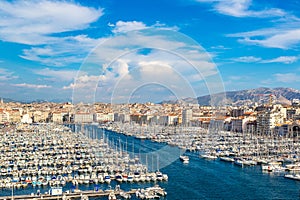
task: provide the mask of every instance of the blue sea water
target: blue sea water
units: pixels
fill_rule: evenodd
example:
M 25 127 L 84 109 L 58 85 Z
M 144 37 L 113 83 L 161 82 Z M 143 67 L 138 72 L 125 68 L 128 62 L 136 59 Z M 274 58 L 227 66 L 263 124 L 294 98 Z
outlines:
M 167 190 L 168 196 L 164 199 L 173 200 L 224 199 L 229 199 L 236 200 L 245 199 L 254 200 L 277 199 L 290 200 L 299 199 L 300 183 L 296 181 L 285 179 L 282 175 L 266 173 L 262 172 L 259 166 L 241 168 L 230 163 L 222 162 L 217 160 L 213 161 L 201 159 L 197 153 L 185 152 L 190 158 L 190 164 L 184 164 L 178 159 L 166 166 L 160 169 L 163 173 L 167 173 L 169 177 L 168 182 L 160 182 L 159 185 Z M 165 148 L 166 144 L 162 144 L 145 140 L 141 140 L 137 139 L 110 131 L 104 131 L 94 126 L 85 127 L 90 132 L 96 133 L 96 137 L 102 137 L 104 133 L 109 140 L 117 149 L 119 144 L 123 144 L 122 148 L 132 152 L 133 149 L 135 156 L 156 151 L 156 150 Z M 14 190 L 14 195 L 35 193 L 39 189 L 42 193 L 47 192 L 49 188 L 33 188 L 29 187 L 25 190 L 19 189 Z M 121 188 L 127 190 L 133 188 L 146 187 L 154 185 L 154 183 L 136 183 L 130 184 L 126 183 L 122 183 Z M 148 164 L 149 168 L 157 169 L 158 165 L 155 158 L 149 159 Z M 94 184 L 82 185 L 79 188 L 83 190 L 94 189 Z M 1 196 L 11 195 L 11 190 L 3 188 L 0 192 Z M 99 189 L 106 189 L 110 186 L 106 184 L 100 184 Z M 72 187 L 71 184 L 67 184 L 62 190 L 68 190 Z M 176 147 L 168 147 L 173 149 L 177 154 Z M 115 187 L 116 183 L 112 182 L 111 187 Z M 158 158 L 160 161 L 166 158 Z

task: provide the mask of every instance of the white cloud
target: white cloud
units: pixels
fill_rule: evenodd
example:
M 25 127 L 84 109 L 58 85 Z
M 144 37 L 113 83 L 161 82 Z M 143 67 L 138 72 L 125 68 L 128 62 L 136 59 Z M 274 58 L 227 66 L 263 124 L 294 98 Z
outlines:
M 13 86 L 20 87 L 35 89 L 52 88 L 50 87 L 52 86 L 46 85 L 32 84 L 24 83 L 20 83 L 22 84 L 12 84 Z
M 50 43 L 43 45 L 34 46 L 29 49 L 24 49 L 21 57 L 28 60 L 36 61 L 48 66 L 58 66 L 56 67 L 64 66 L 75 63 L 79 63 L 83 62 L 85 58 L 93 48 L 107 40 L 110 38 L 98 38 L 94 39 L 86 35 L 78 35 L 76 36 L 67 36 L 60 38 L 56 38 Z M 165 25 L 158 22 L 148 27 L 143 22 L 131 21 L 123 22 L 125 21 L 119 21 L 115 24 L 108 24 L 113 28 L 112 33 L 125 33 L 129 31 L 137 30 L 141 30 L 149 28 L 158 28 L 162 30 L 176 30 L 176 27 L 166 27 Z M 129 41 L 119 41 L 122 43 L 114 44 L 110 44 L 107 46 L 112 46 L 117 45 L 121 46 L 121 44 L 125 42 L 126 44 L 133 43 L 137 43 L 141 41 L 133 41 L 137 38 L 133 38 L 133 40 Z M 121 50 L 109 48 L 107 52 L 103 53 L 104 55 L 113 54 L 117 51 Z M 165 41 L 161 40 L 160 43 L 165 43 Z M 108 52 L 111 50 L 112 52 Z
M 252 5 L 252 0 L 196 0 L 199 2 L 203 2 L 212 3 L 215 11 L 222 14 L 231 16 L 236 17 L 257 17 L 262 18 L 278 16 L 283 16 L 286 14 L 283 10 L 275 8 L 272 8 L 260 10 L 251 10 L 250 8 Z
M 75 76 L 76 78 L 77 70 L 54 70 L 47 68 L 43 68 L 45 69 L 36 70 L 32 71 L 36 74 L 41 75 L 43 76 L 52 78 L 53 80 L 60 81 L 69 81 L 74 80 Z
M 212 46 L 211 49 L 222 50 L 226 50 L 231 49 L 222 45 L 217 45 L 219 46 Z
M 68 86 L 64 86 L 63 89 L 65 90 L 77 88 L 78 89 L 89 89 L 94 88 L 96 87 L 99 80 L 99 76 L 94 76 L 82 75 L 77 77 L 74 83 L 72 83 Z
M 296 62 L 299 58 L 300 57 L 294 56 L 282 56 L 272 59 L 267 60 L 263 60 L 263 59 L 259 57 L 249 56 L 245 56 L 241 57 L 235 58 L 230 59 L 236 62 L 253 63 L 279 63 L 290 64 Z
M 173 92 L 177 96 L 181 98 L 195 96 L 195 94 L 203 90 L 193 90 L 193 87 L 203 85 L 216 94 L 211 85 L 215 83 L 222 86 L 222 80 L 210 78 L 207 81 L 205 77 L 214 77 L 219 75 L 215 65 L 211 60 L 211 56 L 199 45 L 193 40 L 184 35 L 174 31 L 147 28 L 142 30 L 125 32 L 116 35 L 100 44 L 89 56 L 82 65 L 79 73 L 75 82 L 62 88 L 65 89 L 73 89 L 73 100 L 76 102 L 84 101 L 93 102 L 93 98 L 97 98 L 98 101 L 106 101 L 119 99 L 120 96 L 123 99 L 132 95 L 132 92 L 146 84 L 154 84 L 153 89 L 162 86 Z M 153 92 L 143 98 L 154 97 L 161 94 Z M 92 98 L 87 100 L 86 96 Z M 148 90 L 150 92 L 156 90 Z M 206 84 L 202 84 L 206 81 Z
M 19 77 L 12 74 L 14 74 L 14 73 L 7 70 L 8 69 L 0 68 L 0 81 L 5 81 L 13 79 L 17 79 Z
M 176 74 L 174 70 L 169 64 L 164 62 L 160 60 L 161 61 L 156 60 L 158 61 L 142 61 L 138 63 L 141 79 L 146 80 L 158 81 L 162 79 L 166 79 L 166 77 L 170 77 L 167 79 L 171 79 L 175 78 Z
M 244 76 L 229 76 L 228 78 L 229 80 L 233 80 L 238 81 L 244 79 Z
M 299 58 L 295 56 L 281 56 L 276 58 L 268 60 L 264 60 L 260 63 L 279 63 L 290 64 L 296 62 Z
M 153 29 L 149 29 L 142 32 L 129 32 L 124 35 L 120 35 L 106 41 L 100 45 L 93 53 L 95 60 L 91 60 L 94 62 L 101 61 L 105 61 L 109 62 L 115 59 L 115 56 L 124 53 L 124 50 L 128 49 L 128 52 L 133 49 L 137 49 L 150 48 L 156 50 L 160 50 L 165 53 L 170 50 L 180 52 L 189 57 L 186 59 L 193 60 L 210 60 L 208 54 L 203 51 L 200 47 L 188 46 L 186 40 L 183 36 L 178 33 L 178 38 L 175 38 L 176 32 L 172 32 L 174 36 L 170 35 L 165 35 L 170 32 L 161 32 L 161 34 L 154 33 Z M 135 60 L 138 58 L 144 59 L 148 57 L 143 55 L 139 56 L 130 58 Z M 157 51 L 153 51 L 149 54 L 155 54 L 155 56 L 160 56 Z M 195 51 L 191 51 L 192 48 Z M 91 59 L 93 58 L 91 55 Z
M 196 0 L 199 2 L 205 2 L 212 3 L 216 12 L 226 15 L 237 17 L 256 17 L 260 18 L 273 17 L 278 17 L 271 23 L 275 23 L 275 27 L 262 29 L 248 32 L 237 33 L 233 34 L 228 34 L 227 37 L 234 37 L 239 38 L 238 41 L 242 43 L 253 45 L 257 45 L 270 48 L 276 48 L 287 49 L 291 48 L 300 43 L 300 32 L 299 25 L 300 19 L 292 14 L 288 13 L 283 10 L 275 8 L 267 8 L 260 10 L 255 10 L 255 4 L 250 0 Z
M 96 39 L 92 39 L 85 35 L 70 35 L 69 32 L 81 30 L 89 28 L 90 24 L 98 20 L 103 14 L 103 9 L 99 8 L 86 7 L 72 1 L 70 2 L 66 1 L 38 0 L 27 1 L 18 0 L 14 1 L 0 1 L 0 40 L 17 43 L 31 45 L 31 47 L 23 50 L 22 54 L 19 56 L 25 59 L 38 62 L 48 66 L 65 66 L 74 63 L 80 63 L 92 48 L 93 48 L 100 42 Z M 59 34 L 64 33 L 64 35 Z
M 299 44 L 300 42 L 300 31 L 299 26 L 300 24 L 298 20 L 294 21 L 292 21 L 277 25 L 276 27 L 264 29 L 257 30 L 246 32 L 230 34 L 226 35 L 229 37 L 234 37 L 239 38 L 239 42 L 248 44 L 253 45 L 257 45 L 265 47 L 272 48 L 289 49 Z
M 137 30 L 141 30 L 147 28 L 147 27 L 143 22 L 131 21 L 123 22 L 125 21 L 118 21 L 115 25 L 111 25 L 113 24 L 109 25 L 115 28 L 111 31 L 115 33 L 116 33 L 132 31 Z
M 56 38 L 56 40 L 49 44 L 36 46 L 29 49 L 24 49 L 23 54 L 19 56 L 30 61 L 36 61 L 48 66 L 55 66 L 59 67 L 74 63 L 81 63 L 93 48 L 107 40 L 110 38 L 101 38 L 95 39 L 91 38 L 86 35 L 78 35 L 76 36 L 68 36 L 61 38 Z M 114 27 L 113 32 L 116 33 L 125 33 L 129 31 L 146 29 L 155 27 L 164 30 L 176 30 L 176 27 L 166 27 L 165 25 L 158 23 L 148 27 L 143 22 L 131 21 L 126 22 L 118 21 L 116 25 L 110 24 L 109 26 Z M 125 45 L 138 43 L 141 41 L 135 41 L 134 34 L 131 41 L 125 41 L 120 37 L 119 43 L 108 44 L 108 51 L 102 54 L 105 56 L 109 54 L 115 54 L 115 51 L 121 51 L 116 48 L 114 49 L 110 48 L 111 46 L 122 45 L 122 43 Z M 167 43 L 160 39 L 159 43 Z M 142 39 L 141 37 L 137 37 L 138 39 Z M 153 38 L 157 40 L 159 38 Z M 149 41 L 146 42 L 150 43 Z
M 64 87 L 61 89 L 66 90 L 74 89 L 75 88 L 75 84 L 73 83 L 71 83 L 71 84 L 67 86 L 62 86 Z
M 65 66 L 69 64 L 76 63 L 81 63 L 87 55 L 96 45 L 100 43 L 102 39 L 96 39 L 90 38 L 85 35 L 79 35 L 75 36 L 71 36 L 59 38 L 54 42 L 50 44 L 36 47 L 32 47 L 29 49 L 24 49 L 22 55 L 19 56 L 23 58 L 32 61 L 36 61 L 48 66 Z
M 252 37 L 246 37 L 238 41 L 243 42 L 250 44 L 260 45 L 260 46 L 276 48 L 287 49 L 292 48 L 294 45 L 299 44 L 300 40 L 300 29 L 293 29 L 295 30 L 290 30 L 282 31 L 282 30 L 275 32 L 274 31 L 272 35 L 256 35 L 251 38 Z M 258 37 L 263 37 L 263 39 L 254 39 Z
M 231 34 L 227 34 L 228 37 L 241 37 L 248 38 L 260 36 L 271 36 L 275 34 L 282 33 L 285 31 L 285 30 L 273 28 L 264 28 L 266 29 L 261 29 L 252 31 L 237 33 Z
M 62 87 L 65 90 L 74 89 L 78 89 L 82 91 L 82 93 L 87 92 L 89 92 L 90 89 L 94 90 L 98 87 L 106 87 L 106 91 L 110 92 L 111 91 L 111 87 L 120 79 L 125 77 L 128 76 L 130 77 L 129 72 L 129 68 L 127 62 L 127 61 L 120 59 L 119 60 L 118 59 L 112 67 L 111 65 L 109 70 L 105 70 L 105 74 L 95 75 L 87 75 L 85 71 L 80 71 L 74 81 L 74 82 L 67 86 Z M 94 69 L 96 71 L 100 69 Z
M 165 25 L 167 24 L 163 24 L 158 21 L 154 24 L 150 26 L 148 26 L 144 23 L 139 21 L 119 21 L 115 24 L 109 23 L 108 25 L 109 27 L 113 27 L 112 32 L 115 33 L 125 33 L 131 31 L 136 31 L 145 29 L 150 28 L 158 28 L 162 30 L 173 30 L 175 31 L 179 29 L 179 28 L 175 26 L 173 27 L 169 27 Z
M 192 90 L 192 87 L 188 81 L 184 74 L 180 74 L 174 67 L 170 65 L 170 62 L 166 62 L 162 60 L 156 59 L 149 60 L 145 59 L 147 61 L 141 61 L 141 59 L 134 60 L 130 60 L 127 65 L 135 67 L 129 69 L 129 73 L 115 80 L 118 80 L 113 84 L 114 86 L 112 92 L 111 98 L 113 102 L 119 99 L 120 95 L 124 101 L 132 99 L 134 92 L 138 90 L 142 90 L 148 88 L 147 92 L 143 98 L 146 99 L 160 96 L 161 99 L 165 99 L 164 94 L 158 93 L 157 89 L 162 87 L 168 89 L 164 91 L 169 91 L 179 98 L 184 97 L 191 96 L 195 96 Z M 134 55 L 138 57 L 138 55 Z
M 252 63 L 256 62 L 261 61 L 261 58 L 252 56 L 245 56 L 241 57 L 230 59 L 236 62 Z
M 87 7 L 85 7 L 75 3 L 63 1 L 38 0 L 28 1 L 17 0 L 15 1 L 0 1 L 0 15 L 2 16 L 0 19 L 0 39 L 6 41 L 33 45 L 50 43 L 55 42 L 57 38 L 49 35 L 56 33 L 60 33 L 64 32 L 84 29 L 88 27 L 90 23 L 95 22 L 99 17 L 103 15 L 103 10 Z
M 300 80 L 300 76 L 299 76 L 294 73 L 278 73 L 273 75 L 277 81 L 285 83 L 299 82 Z

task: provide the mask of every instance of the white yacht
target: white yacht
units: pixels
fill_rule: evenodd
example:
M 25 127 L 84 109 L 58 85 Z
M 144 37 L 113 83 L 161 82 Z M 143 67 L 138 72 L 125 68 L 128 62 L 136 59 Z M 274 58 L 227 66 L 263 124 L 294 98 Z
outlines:
M 299 180 L 298 181 L 300 180 L 300 175 L 298 174 L 287 174 L 283 177 L 295 180 Z
M 234 162 L 234 158 L 229 157 L 225 156 L 221 156 L 220 159 L 221 161 L 230 162 Z
M 180 158 L 181 161 L 186 164 L 189 163 L 189 157 L 187 156 L 181 155 Z

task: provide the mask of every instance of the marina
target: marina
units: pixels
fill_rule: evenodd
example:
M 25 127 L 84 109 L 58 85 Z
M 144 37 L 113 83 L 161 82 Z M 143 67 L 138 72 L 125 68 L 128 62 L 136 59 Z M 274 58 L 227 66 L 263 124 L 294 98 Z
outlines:
M 300 14 L 300 1 L 218 0 L 166 0 L 160 1 L 140 0 L 0 0 L 0 41 L 1 45 L 0 74 L 0 200 L 187 200 L 300 200 Z
M 199 157 L 210 160 L 215 160 L 219 158 L 223 161 L 232 162 L 239 166 L 247 166 L 262 165 L 262 170 L 270 170 L 274 169 L 284 171 L 300 171 L 300 160 L 298 153 L 300 150 L 299 136 L 281 135 L 257 135 L 248 133 L 244 133 L 224 131 L 220 131 L 212 129 L 204 129 L 200 127 L 167 127 L 154 125 L 154 126 L 134 124 L 121 124 L 115 123 L 109 126 L 109 129 L 140 139 L 143 132 L 143 137 L 156 142 L 167 144 L 173 146 L 177 146 L 184 151 L 189 151 L 198 153 Z M 284 164 L 284 167 L 274 167 L 274 163 L 279 163 Z
M 168 176 L 158 171 L 148 171 L 147 166 L 143 165 L 137 156 L 130 157 L 123 149 L 121 143 L 118 149 L 109 140 L 102 131 L 102 135 L 93 132 L 90 138 L 79 131 L 72 132 L 69 127 L 50 124 L 28 125 L 17 126 L 9 131 L 1 132 L 1 138 L 0 147 L 2 155 L 0 161 L 0 188 L 17 192 L 19 190 L 36 189 L 38 194 L 47 199 L 51 199 L 51 192 L 47 192 L 47 188 L 68 186 L 72 185 L 72 190 L 65 197 L 75 198 L 79 195 L 73 191 L 86 192 L 76 189 L 80 185 L 93 185 L 98 192 L 99 185 L 106 185 L 110 188 L 113 181 L 115 184 L 126 183 L 153 182 L 168 181 Z M 94 197 L 99 196 L 107 196 L 107 193 L 95 192 L 88 192 L 86 195 Z M 33 198 L 32 195 L 22 195 L 18 199 L 29 198 Z M 144 188 L 131 189 L 129 193 L 136 190 Z M 160 187 L 156 186 L 156 189 Z
M 69 132 L 71 135 L 79 131 L 83 133 L 81 137 L 92 139 L 101 139 L 105 135 L 105 143 L 109 144 L 110 148 L 120 153 L 120 145 L 124 151 L 123 154 L 128 156 L 135 166 L 143 166 L 155 172 L 158 168 L 164 174 L 168 174 L 168 181 L 159 181 L 159 178 L 155 181 L 128 181 L 129 175 L 126 181 L 118 182 L 116 174 L 118 172 L 112 171 L 113 175 L 110 182 L 96 183 L 91 181 L 79 183 L 79 178 L 77 186 L 75 181 L 67 181 L 65 185 L 60 185 L 64 191 L 71 191 L 77 188 L 82 191 L 95 191 L 95 186 L 100 191 L 110 190 L 118 185 L 125 191 L 138 190 L 142 191 L 143 188 L 152 187 L 159 183 L 160 187 L 165 188 L 167 195 L 166 199 L 240 199 L 247 194 L 250 199 L 298 199 L 300 186 L 298 181 L 291 180 L 287 177 L 283 176 L 289 172 L 281 172 L 262 170 L 262 166 L 258 165 L 253 165 L 247 168 L 245 164 L 243 168 L 236 165 L 232 161 L 224 162 L 218 162 L 222 158 L 212 159 L 201 159 L 198 151 L 186 151 L 183 155 L 189 158 L 189 164 L 183 164 L 179 155 L 175 161 L 160 169 L 158 165 L 157 161 L 161 162 L 165 158 L 161 155 L 158 159 L 150 154 L 158 149 L 162 149 L 169 145 L 165 143 L 160 143 L 145 139 L 140 139 L 115 132 L 111 130 L 105 130 L 96 126 L 87 125 L 84 127 L 77 127 L 71 126 L 73 131 Z M 50 185 L 44 186 L 34 186 L 29 183 L 26 188 L 19 187 L 9 188 L 5 187 L 1 189 L 1 196 L 10 196 L 13 188 L 15 195 L 29 195 L 38 191 L 44 195 L 49 191 Z M 99 196 L 89 198 L 93 199 L 107 199 L 108 196 L 103 197 Z M 78 168 L 74 175 L 82 173 Z M 138 199 L 135 193 L 130 199 Z M 64 169 L 56 165 L 57 171 Z M 172 145 L 170 148 L 179 149 L 178 147 Z M 111 167 L 116 160 L 109 164 Z M 103 176 L 105 172 L 99 172 Z M 135 162 L 139 160 L 139 165 Z M 88 174 L 82 171 L 84 175 Z M 179 191 L 185 191 L 184 194 Z M 292 165 L 287 167 L 293 167 Z

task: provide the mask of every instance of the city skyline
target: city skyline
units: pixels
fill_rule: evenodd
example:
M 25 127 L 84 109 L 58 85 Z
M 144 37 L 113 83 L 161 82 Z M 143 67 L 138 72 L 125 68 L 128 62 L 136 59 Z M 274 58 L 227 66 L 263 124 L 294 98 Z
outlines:
M 299 63 L 299 48 L 300 36 L 299 1 L 288 2 L 272 1 L 252 1 L 248 0 L 238 1 L 234 0 L 226 1 L 215 0 L 163 1 L 113 1 L 109 2 L 95 1 L 45 1 L 4 1 L 0 2 L 0 33 L 1 54 L 0 59 L 0 84 L 2 88 L 0 96 L 17 100 L 54 99 L 72 99 L 75 79 L 91 52 L 106 41 L 129 31 L 143 31 L 149 29 L 155 29 L 173 31 L 190 38 L 203 47 L 202 53 L 210 59 L 208 63 L 215 64 L 207 74 L 218 74 L 222 80 L 221 86 L 227 91 L 264 87 L 288 87 L 300 89 L 298 85 L 300 68 Z M 165 65 L 155 63 L 155 68 L 148 67 L 154 63 L 150 60 L 144 59 L 149 63 L 131 62 L 136 55 L 143 56 L 148 52 L 138 52 L 138 54 L 129 55 L 119 63 L 116 73 L 111 76 L 106 76 L 111 80 L 116 74 L 120 76 L 125 74 L 129 64 L 138 64 L 154 70 L 146 71 L 150 77 L 151 72 L 162 69 Z M 165 97 L 177 96 L 167 87 L 158 87 L 152 95 L 152 100 L 169 100 Z M 194 90 L 204 95 L 209 93 L 207 88 L 203 88 L 203 83 L 198 82 L 202 77 L 189 77 L 197 80 L 190 83 Z M 150 53 L 165 64 L 172 65 L 170 56 L 157 55 L 155 51 Z M 83 73 L 77 78 L 83 82 L 87 79 L 100 82 L 98 78 Z M 161 73 L 165 78 L 172 74 L 164 70 L 151 75 L 155 77 Z M 150 35 L 152 43 L 162 43 L 156 35 Z M 144 92 L 140 92 L 137 96 L 142 96 L 152 90 L 146 88 Z M 181 72 L 178 67 L 181 76 L 186 73 L 188 78 L 191 73 Z M 168 44 L 179 45 L 179 40 Z M 104 82 L 112 85 L 116 82 Z M 108 97 L 112 93 L 105 93 Z M 121 49 L 116 45 L 116 50 Z M 194 96 L 200 96 L 197 92 Z M 100 94 L 105 94 L 100 90 Z

